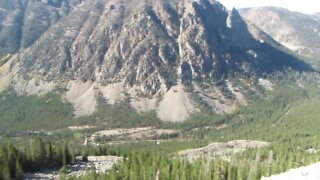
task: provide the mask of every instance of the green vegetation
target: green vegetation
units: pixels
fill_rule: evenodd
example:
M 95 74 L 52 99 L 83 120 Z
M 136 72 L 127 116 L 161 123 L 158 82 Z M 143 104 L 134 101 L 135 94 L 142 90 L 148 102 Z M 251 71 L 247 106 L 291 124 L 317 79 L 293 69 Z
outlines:
M 0 179 L 9 179 L 13 178 L 17 179 L 21 179 L 23 175 L 23 172 L 31 172 L 38 171 L 44 168 L 51 168 L 64 166 L 74 161 L 73 154 L 73 149 L 72 151 L 68 149 L 68 145 L 67 143 L 56 145 L 49 143 L 45 144 L 40 137 L 30 140 L 29 145 L 25 146 L 22 151 L 13 146 L 11 143 L 0 146 L 0 165 L 1 169 L 0 174 Z
M 320 160 L 320 125 L 318 108 L 320 104 L 320 98 L 316 76 L 310 75 L 306 76 L 293 74 L 283 79 L 279 73 L 276 79 L 278 84 L 272 92 L 263 94 L 250 105 L 241 107 L 233 113 L 221 115 L 211 113 L 195 114 L 187 121 L 180 123 L 162 123 L 156 117 L 154 112 L 142 115 L 137 113 L 124 101 L 111 107 L 100 97 L 97 112 L 89 116 L 78 118 L 73 117 L 71 104 L 60 101 L 60 96 L 53 93 L 40 96 L 20 96 L 7 92 L 0 93 L 0 136 L 0 179 L 14 178 L 19 179 L 23 172 L 31 172 L 40 170 L 44 168 L 61 168 L 62 173 L 66 171 L 65 165 L 74 162 L 75 156 L 102 155 L 114 155 L 124 157 L 123 162 L 113 168 L 108 174 L 98 174 L 92 170 L 79 179 L 155 179 L 157 174 L 163 179 L 259 179 L 263 176 L 267 176 L 289 170 L 288 169 L 310 164 Z M 134 127 L 142 126 L 155 126 L 161 128 L 176 129 L 181 132 L 168 142 L 163 142 L 159 145 L 154 142 L 134 142 L 117 145 L 85 146 L 80 145 L 86 137 L 94 132 L 105 128 Z M 190 162 L 177 156 L 179 150 L 202 147 L 210 142 L 235 140 L 236 139 L 262 140 L 271 142 L 270 146 L 259 149 L 250 149 L 238 154 L 230 154 L 227 160 L 218 156 L 207 159 L 203 158 Z M 60 129 L 52 134 L 39 134 L 41 139 L 32 135 L 16 134 L 12 136 L 12 132 L 19 132 L 30 131 L 39 129 L 50 130 Z M 72 131 L 65 130 L 68 125 L 97 125 L 95 129 Z M 296 81 L 298 75 L 301 83 L 297 88 Z M 66 176 L 65 179 L 78 179 Z M 282 82 L 292 79 L 288 84 Z
M 301 90 L 291 87 L 285 87 L 276 91 L 271 95 L 264 99 L 262 99 L 251 105 L 242 108 L 233 114 L 223 116 L 214 121 L 209 121 L 210 116 L 204 122 L 208 125 L 217 127 L 225 125 L 226 127 L 219 130 L 215 129 L 204 132 L 210 139 L 223 140 L 234 139 L 238 138 L 243 139 L 252 139 L 252 138 L 261 140 L 274 141 L 289 139 L 293 137 L 297 138 L 300 137 L 310 137 L 319 136 L 320 128 L 318 119 L 320 114 L 317 110 L 320 104 L 320 97 L 308 94 L 303 90 Z
M 110 128 L 111 127 L 116 128 L 123 127 L 127 128 L 130 127 L 153 126 L 157 126 L 161 123 L 154 112 L 149 112 L 144 114 L 140 114 L 138 113 L 132 108 L 130 106 L 126 101 L 120 102 L 117 104 L 113 106 L 106 103 L 104 98 L 100 97 L 98 100 L 98 104 L 99 104 L 96 112 L 89 116 L 83 117 L 78 118 L 78 121 L 87 123 L 98 124 L 98 125 L 105 124 Z
M 48 141 L 45 141 L 38 137 L 35 137 L 29 141 L 27 145 L 17 148 L 11 144 L 3 143 L 0 147 L 0 165 L 1 169 L 0 174 L 0 179 L 8 179 L 12 178 L 21 179 L 24 172 L 32 172 L 48 168 L 58 168 L 62 174 L 66 171 L 66 165 L 75 162 L 75 156 L 104 155 L 112 155 L 124 157 L 122 162 L 106 174 L 98 174 L 94 171 L 90 171 L 79 179 L 154 179 L 158 175 L 163 179 L 213 179 L 219 180 L 248 179 L 252 180 L 259 179 L 263 176 L 267 176 L 285 171 L 289 169 L 316 162 L 320 159 L 320 152 L 312 153 L 305 151 L 311 147 L 320 148 L 320 142 L 313 138 L 303 139 L 298 139 L 290 141 L 284 141 L 280 143 L 275 143 L 270 146 L 260 149 L 250 149 L 241 153 L 229 156 L 229 161 L 219 158 L 218 156 L 207 159 L 201 158 L 192 162 L 179 158 L 175 152 L 182 149 L 199 147 L 203 145 L 201 141 L 169 142 L 158 145 L 154 143 L 148 143 L 128 144 L 112 146 L 80 146 L 75 144 L 59 143 L 54 144 Z M 66 179 L 78 179 L 66 176 L 65 176 Z
M 131 108 L 123 103 L 112 106 L 106 104 L 102 98 L 99 101 L 99 106 L 97 111 L 93 114 L 89 116 L 77 118 L 73 116 L 73 108 L 71 104 L 61 101 L 61 97 L 57 94 L 51 93 L 41 96 L 32 95 L 28 96 L 20 96 L 14 93 L 6 92 L 2 92 L 0 95 L 0 124 L 1 122 L 0 130 L 0 134 L 5 134 L 9 135 L 15 132 L 21 133 L 27 131 L 54 130 L 73 125 L 95 125 L 113 127 L 131 127 L 159 125 L 160 123 L 153 112 L 147 113 L 142 115 L 136 112 Z
M 221 180 L 248 179 L 252 180 L 259 179 L 263 176 L 267 176 L 285 171 L 292 168 L 312 163 L 319 159 L 319 154 L 309 154 L 301 150 L 295 151 L 295 144 L 287 143 L 282 145 L 278 144 L 259 150 L 249 150 L 239 154 L 232 156 L 230 161 L 223 160 L 218 157 L 211 159 L 199 159 L 193 162 L 189 162 L 184 159 L 174 158 L 174 155 L 166 155 L 159 153 L 146 150 L 135 151 L 125 156 L 129 159 L 116 167 L 107 175 L 97 175 L 98 179 L 154 179 L 158 171 L 160 178 L 163 179 L 206 179 Z M 83 179 L 89 179 L 93 174 L 89 174 Z
M 163 155 L 167 153 L 172 153 L 185 148 L 195 148 L 204 145 L 203 143 L 191 142 L 172 142 L 164 143 L 160 146 L 153 143 L 148 143 L 128 144 L 116 146 L 81 146 L 73 143 L 69 145 L 67 142 L 53 143 L 50 141 L 44 140 L 38 136 L 35 136 L 23 145 L 18 147 L 13 146 L 12 143 L 0 143 L 0 179 L 8 179 L 12 178 L 21 179 L 24 172 L 34 172 L 50 168 L 57 168 L 61 169 L 60 172 L 64 172 L 66 169 L 66 165 L 75 163 L 75 157 L 80 156 L 84 157 L 89 156 L 110 155 L 128 157 L 131 159 L 136 159 L 136 153 L 141 152 L 139 155 L 148 155 L 152 152 Z M 132 158 L 128 156 L 133 156 Z
M 42 96 L 19 96 L 13 93 L 4 92 L 0 94 L 0 115 L 1 113 L 0 122 L 1 123 L 0 130 L 1 134 L 10 134 L 13 132 L 21 132 L 31 130 L 39 130 L 48 128 L 52 129 L 59 128 L 72 124 L 72 106 L 66 103 L 61 102 L 60 98 L 54 94 L 49 94 Z

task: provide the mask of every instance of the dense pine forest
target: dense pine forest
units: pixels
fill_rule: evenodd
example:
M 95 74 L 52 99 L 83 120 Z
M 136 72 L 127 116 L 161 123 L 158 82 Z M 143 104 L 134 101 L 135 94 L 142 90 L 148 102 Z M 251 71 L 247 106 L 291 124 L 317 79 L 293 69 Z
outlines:
M 189 161 L 176 155 L 177 150 L 185 148 L 187 143 L 165 143 L 161 145 L 143 143 L 139 144 L 112 146 L 81 146 L 73 144 L 63 143 L 56 144 L 49 142 L 44 142 L 40 137 L 35 137 L 30 140 L 26 146 L 18 148 L 9 143 L 1 145 L 0 150 L 0 165 L 1 169 L 0 174 L 0 179 L 22 179 L 24 172 L 34 172 L 51 168 L 59 168 L 62 175 L 61 178 L 66 179 L 77 179 L 77 177 L 63 176 L 64 171 L 66 165 L 76 163 L 75 156 L 83 156 L 84 161 L 86 156 L 93 155 L 97 156 L 102 155 L 113 155 L 123 157 L 123 161 L 106 174 L 102 174 L 96 173 L 94 169 L 88 169 L 87 174 L 79 179 L 156 179 L 156 175 L 164 179 L 197 179 L 232 180 L 259 179 L 263 176 L 267 177 L 271 175 L 286 171 L 292 168 L 298 167 L 316 162 L 320 160 L 320 153 L 306 151 L 312 147 L 320 147 L 319 141 L 311 138 L 307 139 L 300 139 L 275 143 L 265 148 L 257 149 L 250 149 L 238 154 L 230 155 L 226 160 L 218 156 L 211 158 L 200 158 L 194 161 Z
M 0 179 L 11 179 L 9 178 L 21 179 L 23 176 L 23 172 L 33 172 L 38 171 L 45 168 L 49 168 L 62 167 L 73 162 L 74 162 L 74 154 L 73 150 L 67 149 L 69 148 L 67 143 L 54 145 L 51 143 L 44 143 L 41 138 L 37 137 L 30 140 L 29 144 L 24 147 L 19 147 L 22 149 L 19 149 L 10 143 L 0 146 L 0 165 L 1 169 L 0 174 Z

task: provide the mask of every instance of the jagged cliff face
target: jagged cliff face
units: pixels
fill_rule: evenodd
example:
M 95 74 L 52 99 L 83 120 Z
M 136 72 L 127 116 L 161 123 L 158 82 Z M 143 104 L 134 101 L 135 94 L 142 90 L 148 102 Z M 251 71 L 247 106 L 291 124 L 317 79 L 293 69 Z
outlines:
M 45 17 L 58 13 L 64 15 L 48 25 L 43 27 L 43 34 L 35 33 L 40 36 L 34 43 L 28 40 L 26 46 L 32 44 L 29 48 L 23 50 L 8 63 L 17 62 L 10 68 L 16 70 L 13 76 L 8 69 L 14 88 L 19 92 L 39 93 L 43 91 L 53 90 L 57 88 L 66 90 L 65 98 L 75 105 L 75 111 L 77 115 L 84 115 L 94 112 L 96 105 L 96 99 L 99 94 L 106 98 L 109 103 L 113 104 L 121 100 L 127 100 L 136 110 L 141 112 L 155 110 L 161 120 L 178 121 L 188 118 L 190 113 L 200 111 L 198 104 L 203 103 L 214 111 L 220 113 L 228 112 L 235 102 L 246 104 L 246 96 L 233 83 L 225 80 L 231 75 L 235 75 L 249 79 L 257 79 L 263 74 L 290 67 L 299 70 L 309 70 L 308 66 L 297 59 L 285 53 L 285 49 L 267 35 L 254 26 L 246 24 L 236 10 L 229 12 L 218 2 L 207 0 L 139 0 L 135 1 L 127 0 L 85 0 L 81 2 L 75 1 L 69 11 L 64 13 L 62 9 L 63 5 L 50 2 L 38 2 L 39 6 L 45 6 L 53 11 L 47 11 Z M 71 5 L 71 0 L 63 2 Z M 25 15 L 25 19 L 31 18 Z M 51 18 L 46 19 L 51 22 Z
M 13 53 L 17 52 L 20 48 L 24 48 L 28 47 L 34 43 L 50 26 L 54 24 L 60 19 L 65 16 L 71 11 L 73 7 L 81 2 L 81 0 L 24 0 L 1 0 L 0 3 L 0 56 L 3 56 L 9 53 Z
M 286 9 L 273 7 L 262 7 L 260 8 L 244 9 L 240 11 L 244 18 L 251 22 L 264 31 L 269 34 L 276 40 L 285 46 L 301 55 L 307 56 L 311 59 L 308 62 L 313 64 L 316 68 L 320 68 L 320 62 L 319 64 L 320 54 L 320 19 L 316 17 L 316 15 L 303 14 L 298 12 L 293 12 Z

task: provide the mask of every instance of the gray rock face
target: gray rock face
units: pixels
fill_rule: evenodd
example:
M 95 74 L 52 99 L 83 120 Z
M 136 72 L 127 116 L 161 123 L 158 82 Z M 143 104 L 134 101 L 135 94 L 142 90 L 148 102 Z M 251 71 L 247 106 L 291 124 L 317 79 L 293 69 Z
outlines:
M 24 48 L 28 47 L 34 43 L 51 25 L 56 23 L 59 19 L 67 15 L 69 11 L 71 11 L 72 7 L 80 3 L 82 0 L 62 0 L 58 1 L 54 0 L 41 0 L 43 1 L 35 0 L 0 0 L 0 56 L 3 56 L 9 53 L 13 53 L 17 52 L 20 48 Z
M 196 1 L 124 1 L 116 0 L 107 2 L 87 0 L 73 10 L 69 15 L 58 22 L 44 34 L 38 42 L 25 53 L 21 57 L 23 72 L 28 73 L 33 71 L 47 77 L 49 80 L 58 79 L 64 76 L 71 78 L 80 78 L 85 81 L 89 80 L 100 81 L 106 83 L 124 80 L 127 86 L 132 86 L 140 83 L 144 95 L 151 96 L 157 93 L 160 88 L 160 78 L 164 79 L 168 87 L 179 80 L 184 84 L 189 84 L 193 80 L 202 81 L 206 80 L 213 81 L 219 79 L 224 75 L 235 71 L 257 74 L 271 71 L 289 66 L 296 68 L 303 68 L 296 59 L 254 39 L 248 31 L 247 26 L 236 10 L 232 11 L 231 18 L 231 28 L 227 27 L 228 11 L 219 3 L 206 0 Z M 250 49 L 260 55 L 256 58 L 247 54 Z M 248 68 L 243 68 L 243 64 L 247 64 Z
M 242 16 L 270 35 L 276 40 L 288 48 L 292 50 L 297 52 L 298 54 L 306 56 L 310 58 L 310 60 L 306 62 L 313 64 L 316 68 L 320 68 L 319 57 L 320 59 L 320 20 L 318 14 L 312 15 L 304 14 L 297 12 L 293 12 L 285 9 L 273 7 L 264 7 L 260 8 L 244 9 L 240 10 Z
M 40 33 L 25 36 L 19 45 L 26 46 L 33 44 L 28 48 L 17 55 L 20 66 L 19 74 L 27 81 L 35 77 L 41 77 L 42 81 L 58 84 L 72 80 L 80 80 L 90 84 L 89 90 L 84 91 L 86 98 L 90 95 L 90 99 L 94 99 L 95 92 L 104 89 L 104 95 L 110 99 L 114 97 L 124 97 L 118 93 L 134 98 L 131 102 L 137 106 L 151 107 L 160 112 L 161 116 L 168 114 L 168 110 L 176 107 L 168 108 L 168 104 L 186 108 L 182 110 L 175 110 L 176 115 L 168 117 L 166 115 L 166 120 L 170 120 L 174 117 L 188 117 L 183 114 L 198 110 L 190 98 L 192 90 L 196 90 L 200 101 L 206 98 L 206 103 L 215 111 L 223 112 L 228 111 L 228 107 L 235 101 L 235 96 L 221 93 L 229 75 L 234 75 L 256 79 L 263 74 L 290 67 L 299 70 L 309 70 L 308 66 L 292 56 L 286 53 L 284 48 L 258 29 L 244 21 L 236 10 L 229 12 L 218 2 L 211 0 L 122 0 L 105 0 L 62 1 L 31 1 L 27 4 L 18 6 L 25 7 L 31 6 L 35 9 L 45 6 L 51 13 L 39 14 L 43 19 L 36 18 L 32 23 L 24 23 L 23 27 L 42 24 L 38 28 Z M 84 97 L 71 101 L 82 104 L 76 106 L 86 110 L 83 104 Z M 169 103 L 174 99 L 182 103 Z M 53 14 L 58 14 L 60 18 L 53 18 Z M 73 97 L 74 93 L 68 93 L 69 97 Z M 36 42 L 32 39 L 39 36 Z M 221 106 L 221 102 L 227 106 Z M 35 16 L 26 15 L 30 18 Z
M 0 55 L 2 56 L 15 51 L 20 48 L 20 40 L 22 23 L 21 20 L 23 15 L 22 10 L 22 4 L 17 0 L 12 0 L 14 1 L 7 0 L 9 1 L 0 1 L 0 6 L 2 10 L 1 12 L 0 10 L 0 28 Z

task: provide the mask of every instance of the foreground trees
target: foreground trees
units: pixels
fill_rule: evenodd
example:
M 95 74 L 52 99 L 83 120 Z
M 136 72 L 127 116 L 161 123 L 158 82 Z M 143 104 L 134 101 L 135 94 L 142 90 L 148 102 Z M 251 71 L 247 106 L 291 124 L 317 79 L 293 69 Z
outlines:
M 286 142 L 276 143 L 261 149 L 250 149 L 238 154 L 230 155 L 226 154 L 223 158 L 219 157 L 203 157 L 191 162 L 178 156 L 173 150 L 168 154 L 168 147 L 172 148 L 172 144 L 167 144 L 151 147 L 146 144 L 142 146 L 132 144 L 120 146 L 83 146 L 71 145 L 65 142 L 56 144 L 49 142 L 44 142 L 40 137 L 35 137 L 26 144 L 26 146 L 17 148 L 10 144 L 6 144 L 0 145 L 0 179 L 21 179 L 24 172 L 33 172 L 49 168 L 60 168 L 65 170 L 66 165 L 74 162 L 75 156 L 81 155 L 85 157 L 89 155 L 114 155 L 123 157 L 123 162 L 116 166 L 106 174 L 98 174 L 93 170 L 88 170 L 88 173 L 79 179 L 108 179 L 113 180 L 117 179 L 126 180 L 146 180 L 159 178 L 163 180 L 169 179 L 194 180 L 200 179 L 207 180 L 249 180 L 261 179 L 262 176 L 268 176 L 285 171 L 289 169 L 309 164 L 320 160 L 320 152 L 312 151 L 305 151 L 313 146 L 318 147 L 317 143 L 313 141 Z M 68 179 L 78 179 L 74 177 L 68 177 Z
M 319 161 L 320 153 L 307 153 L 301 146 L 297 146 L 293 143 L 278 143 L 262 149 L 250 149 L 242 153 L 228 156 L 227 154 L 222 160 L 220 157 L 202 158 L 192 162 L 178 157 L 176 154 L 166 154 L 159 152 L 161 151 L 143 149 L 125 152 L 126 157 L 122 163 L 115 167 L 107 174 L 96 174 L 92 172 L 86 176 L 83 176 L 82 179 L 89 179 L 94 176 L 97 179 L 111 179 L 144 180 L 155 179 L 158 177 L 162 180 L 180 179 L 183 180 L 196 180 L 200 179 L 207 180 L 260 180 L 262 176 L 266 177 L 275 174 L 286 171 L 291 168 L 295 168 L 315 162 Z
M 71 154 L 68 148 L 68 144 L 66 143 L 63 145 L 56 145 L 54 146 L 50 143 L 45 144 L 41 138 L 37 137 L 29 141 L 29 145 L 19 150 L 11 144 L 8 144 L 0 146 L 0 179 L 11 179 L 9 178 L 21 179 L 24 172 L 33 172 L 38 171 L 44 168 L 49 168 L 60 167 L 67 164 L 71 163 Z

